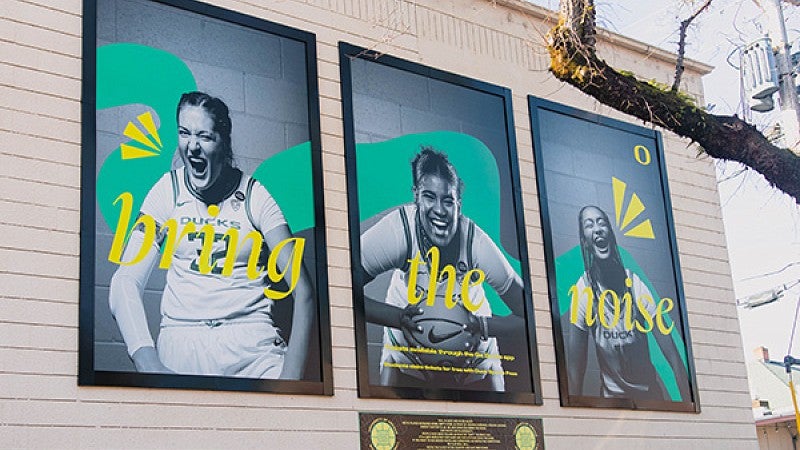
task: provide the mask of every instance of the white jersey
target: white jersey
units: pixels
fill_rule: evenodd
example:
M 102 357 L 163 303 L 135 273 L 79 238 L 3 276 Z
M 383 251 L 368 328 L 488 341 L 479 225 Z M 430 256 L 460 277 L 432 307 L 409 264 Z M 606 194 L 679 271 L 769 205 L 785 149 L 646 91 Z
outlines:
M 264 187 L 256 180 L 242 174 L 238 185 L 218 204 L 219 212 L 215 217 L 211 215 L 207 206 L 193 194 L 191 185 L 186 178 L 185 168 L 179 168 L 164 175 L 152 188 L 145 199 L 141 208 L 142 213 L 153 217 L 160 227 L 169 219 L 177 220 L 180 231 L 187 223 L 194 223 L 198 231 L 178 241 L 168 273 L 161 304 L 161 312 L 165 319 L 198 321 L 236 318 L 258 311 L 270 315 L 272 301 L 264 296 L 264 282 L 263 278 L 250 279 L 247 275 L 247 263 L 252 247 L 252 240 L 242 238 L 254 230 L 263 234 L 286 222 L 276 202 Z M 215 232 L 211 262 L 217 265 L 209 274 L 201 274 L 198 262 L 203 243 L 203 234 L 199 233 L 200 228 L 207 224 L 211 225 Z M 240 245 L 236 253 L 233 271 L 230 275 L 222 275 L 228 243 L 222 236 L 231 228 L 238 230 Z M 261 251 L 267 251 L 265 244 Z
M 418 225 L 416 221 L 417 207 L 413 204 L 408 204 L 391 211 L 361 236 L 362 267 L 372 278 L 391 269 L 392 277 L 384 302 L 403 308 L 409 305 L 408 296 L 409 262 L 418 252 L 425 258 L 420 242 Z M 454 265 L 457 273 L 456 286 L 460 286 L 466 273 L 475 268 L 483 271 L 489 284 L 501 295 L 505 294 L 518 276 L 492 240 L 468 218 L 461 216 L 459 220 L 459 232 L 456 237 L 459 241 L 458 260 Z M 386 346 L 408 346 L 400 330 L 384 327 L 384 344 L 381 360 L 381 370 L 385 363 L 414 364 L 413 356 L 400 351 L 392 350 Z M 469 288 L 470 302 L 481 305 L 474 315 L 491 317 L 492 311 L 481 284 Z M 430 276 L 427 264 L 420 264 L 416 277 L 416 295 L 425 297 Z M 501 373 L 503 368 L 498 358 L 475 360 L 472 367 Z M 476 352 L 499 354 L 496 338 L 491 337 L 487 340 L 480 342 Z M 416 378 L 424 379 L 424 374 L 417 370 L 401 368 L 403 372 Z M 466 384 L 483 379 L 485 375 L 471 375 L 463 382 Z M 437 295 L 444 293 L 447 280 L 438 282 Z M 494 385 L 502 387 L 502 374 Z M 463 301 L 456 295 L 458 302 Z M 447 263 L 443 260 L 440 265 Z
M 626 320 L 621 314 L 615 326 L 608 328 L 604 327 L 598 317 L 597 300 L 599 293 L 595 293 L 593 315 L 594 325 L 587 326 L 587 306 L 585 290 L 588 286 L 587 275 L 583 274 L 576 283 L 577 291 L 580 295 L 578 304 L 577 319 L 575 326 L 584 331 L 590 331 L 593 337 L 602 379 L 602 389 L 604 397 L 628 397 L 637 398 L 654 396 L 658 398 L 664 396 L 657 384 L 655 371 L 650 361 L 647 333 L 640 332 L 634 324 L 638 320 L 643 326 L 647 325 L 636 305 L 636 300 L 642 300 L 641 304 L 651 317 L 656 317 L 656 301 L 647 287 L 637 275 L 626 269 L 626 274 L 632 281 L 631 291 L 633 303 L 631 310 L 634 327 L 630 330 L 626 330 Z M 605 297 L 604 319 L 606 324 L 612 324 L 614 319 L 614 306 L 612 296 Z M 600 292 L 606 289 L 600 285 Z M 649 332 L 660 332 L 656 329 Z

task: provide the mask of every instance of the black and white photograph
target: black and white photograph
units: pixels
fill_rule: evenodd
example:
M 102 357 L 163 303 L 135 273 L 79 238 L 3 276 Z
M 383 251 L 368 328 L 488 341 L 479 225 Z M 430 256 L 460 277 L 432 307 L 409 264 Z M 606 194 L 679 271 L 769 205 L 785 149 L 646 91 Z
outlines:
M 342 69 L 349 198 L 360 395 L 365 397 L 420 398 L 529 403 L 541 402 L 531 297 L 513 132 L 510 120 L 510 92 L 505 89 L 340 43 Z
M 106 0 L 90 4 L 87 28 L 95 38 L 95 45 L 86 44 L 85 71 L 92 74 L 84 83 L 83 200 L 81 262 L 80 383 L 89 384 L 235 390 L 331 395 L 332 389 L 315 51 L 313 34 L 192 1 Z
M 562 405 L 682 411 L 695 411 L 698 406 L 688 323 L 661 139 L 657 132 L 529 96 L 545 247 L 545 252 Z

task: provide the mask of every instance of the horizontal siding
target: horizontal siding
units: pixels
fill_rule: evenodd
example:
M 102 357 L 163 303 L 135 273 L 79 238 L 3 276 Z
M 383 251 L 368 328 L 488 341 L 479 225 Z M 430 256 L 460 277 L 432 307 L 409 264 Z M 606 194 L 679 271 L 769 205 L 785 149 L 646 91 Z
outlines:
M 245 447 L 350 449 L 358 446 L 357 411 L 382 411 L 543 416 L 548 450 L 587 447 L 669 449 L 754 449 L 756 444 L 713 165 L 707 158 L 697 158 L 681 139 L 666 134 L 667 164 L 702 411 L 695 414 L 560 407 L 527 97 L 532 94 L 625 120 L 621 114 L 595 104 L 546 74 L 547 61 L 540 40 L 548 25 L 538 18 L 486 1 L 439 2 L 431 0 L 289 0 L 278 2 L 215 0 L 217 5 L 313 32 L 317 37 L 317 46 L 328 251 L 335 393 L 333 397 L 77 386 L 79 224 L 80 182 L 81 0 L 5 0 L 0 7 L 0 181 L 0 313 L 0 434 L 9 447 L 43 448 L 61 446 L 195 448 Z M 341 40 L 511 88 L 536 319 L 544 406 L 359 399 L 357 393 L 342 115 L 337 44 Z M 612 61 L 641 70 L 644 78 L 670 72 L 670 68 L 629 51 L 612 50 Z M 700 87 L 696 74 L 689 74 L 689 86 Z

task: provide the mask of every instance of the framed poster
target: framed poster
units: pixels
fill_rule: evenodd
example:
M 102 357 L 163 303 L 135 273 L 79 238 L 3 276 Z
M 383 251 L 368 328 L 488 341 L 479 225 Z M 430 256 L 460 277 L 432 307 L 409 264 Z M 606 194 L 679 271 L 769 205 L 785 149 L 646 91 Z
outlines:
M 681 411 L 699 411 L 691 347 L 661 137 L 657 132 L 533 97 L 529 98 L 556 354 L 562 405 Z
M 79 384 L 86 384 L 333 394 L 320 157 L 319 114 L 314 35 L 208 5 L 185 0 L 85 0 L 84 9 L 83 119 Z
M 433 399 L 533 403 L 541 403 L 526 241 L 523 223 L 510 93 L 507 89 L 340 43 L 340 61 L 344 115 L 359 391 L 362 397 Z

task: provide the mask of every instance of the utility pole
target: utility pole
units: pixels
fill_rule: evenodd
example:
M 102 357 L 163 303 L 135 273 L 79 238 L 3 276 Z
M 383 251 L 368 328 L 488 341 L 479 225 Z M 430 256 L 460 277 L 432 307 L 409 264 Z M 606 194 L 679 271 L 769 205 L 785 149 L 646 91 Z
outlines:
M 780 101 L 781 110 L 779 120 L 783 129 L 787 147 L 796 153 L 800 154 L 800 108 L 792 70 L 790 48 L 782 9 L 781 0 L 768 0 L 764 3 L 769 24 L 768 28 L 774 47 L 775 58 L 777 63 Z
M 795 413 L 795 418 L 796 432 L 800 434 L 800 409 L 798 409 L 797 397 L 793 381 L 792 372 L 792 366 L 800 364 L 800 360 L 794 358 L 790 355 L 786 355 L 784 359 L 784 366 L 787 374 L 788 380 L 788 387 L 790 388 L 792 401 Z

